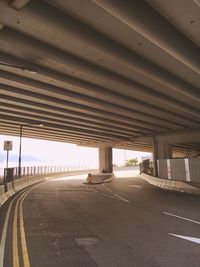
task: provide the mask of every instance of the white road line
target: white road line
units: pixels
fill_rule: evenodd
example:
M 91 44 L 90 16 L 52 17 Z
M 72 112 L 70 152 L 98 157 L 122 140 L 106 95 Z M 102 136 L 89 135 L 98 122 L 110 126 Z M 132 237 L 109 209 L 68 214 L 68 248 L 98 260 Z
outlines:
M 108 188 L 104 185 L 106 184 L 103 184 L 104 187 L 108 192 L 112 193 L 112 191 Z
M 88 190 L 98 193 L 99 192 L 89 187 L 87 187 Z
M 118 198 L 118 199 L 128 203 L 130 203 L 130 201 L 118 195 L 106 187 L 104 183 L 104 187 L 111 193 Z
M 103 193 L 101 193 L 102 195 L 113 199 L 120 200 L 120 199 L 114 196 Z
M 164 214 L 175 217 L 181 219 L 192 222 L 198 224 L 200 224 L 200 222 L 193 220 L 183 217 L 173 214 L 167 212 L 163 212 Z
M 4 259 L 4 254 L 5 248 L 6 238 L 8 226 L 9 219 L 11 210 L 13 203 L 15 200 L 17 196 L 11 201 L 11 202 L 9 206 L 8 211 L 7 211 L 5 220 L 2 233 L 0 245 L 0 267 L 3 267 Z
M 100 193 L 102 195 L 110 198 L 115 199 L 128 203 L 130 203 L 130 201 L 114 193 L 108 188 L 104 185 L 106 184 L 103 184 L 104 188 L 110 193 L 113 195 L 107 195 L 109 194 L 102 193 L 91 188 L 87 186 L 87 189 L 96 193 Z
M 200 238 L 198 238 L 187 236 L 178 235 L 170 233 L 167 233 L 170 235 L 184 239 L 195 243 L 200 244 Z
M 139 185 L 128 185 L 129 188 L 133 188 L 131 187 L 137 188 L 141 188 L 143 186 Z
M 121 200 L 125 202 L 130 203 L 130 201 L 112 192 L 113 194 Z
M 87 186 L 87 184 L 83 182 L 80 182 L 80 186 L 85 187 Z

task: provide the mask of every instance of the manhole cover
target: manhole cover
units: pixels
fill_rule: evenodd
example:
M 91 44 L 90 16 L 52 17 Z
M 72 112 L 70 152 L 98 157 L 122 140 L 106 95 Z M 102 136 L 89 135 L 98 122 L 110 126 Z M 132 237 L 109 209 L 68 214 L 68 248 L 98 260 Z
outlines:
M 76 243 L 78 243 L 79 246 L 90 246 L 95 245 L 99 243 L 99 240 L 97 238 L 93 237 L 86 237 L 82 238 L 79 238 L 75 239 Z

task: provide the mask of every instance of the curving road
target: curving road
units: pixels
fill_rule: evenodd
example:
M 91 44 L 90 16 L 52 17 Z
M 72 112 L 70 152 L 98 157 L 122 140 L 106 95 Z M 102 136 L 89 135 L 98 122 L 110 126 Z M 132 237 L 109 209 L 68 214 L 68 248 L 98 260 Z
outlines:
M 32 187 L 20 192 L 16 197 L 1 207 L 0 212 L 1 237 L 0 256 L 0 267 L 91 267 L 95 266 L 106 267 L 141 267 L 145 266 L 152 267 L 200 267 L 200 197 L 161 190 L 153 187 L 138 177 L 134 177 L 136 172 L 121 172 L 117 172 L 117 176 L 122 176 L 111 183 L 96 185 L 84 185 L 81 180 L 83 176 L 63 178 L 46 182 Z

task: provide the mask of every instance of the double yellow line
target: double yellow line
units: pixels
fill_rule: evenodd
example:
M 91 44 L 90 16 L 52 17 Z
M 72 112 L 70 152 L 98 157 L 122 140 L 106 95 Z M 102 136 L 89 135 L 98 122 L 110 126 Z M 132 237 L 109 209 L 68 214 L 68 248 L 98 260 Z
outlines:
M 28 252 L 26 240 L 24 226 L 23 214 L 23 210 L 22 208 L 23 202 L 26 197 L 30 192 L 33 188 L 32 188 L 21 194 L 21 195 L 17 200 L 15 207 L 14 213 L 13 226 L 13 267 L 20 267 L 19 254 L 19 248 L 20 248 L 18 240 L 19 237 L 21 241 L 21 245 L 22 253 L 24 267 L 30 267 L 30 264 Z

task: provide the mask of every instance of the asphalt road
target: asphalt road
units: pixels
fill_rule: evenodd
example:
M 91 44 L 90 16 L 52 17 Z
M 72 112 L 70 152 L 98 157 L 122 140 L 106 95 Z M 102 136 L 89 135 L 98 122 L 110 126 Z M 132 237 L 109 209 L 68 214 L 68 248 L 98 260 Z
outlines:
M 137 172 L 117 172 L 117 176 L 122 176 L 111 183 L 96 185 L 84 185 L 80 179 L 64 178 L 49 181 L 32 187 L 20 193 L 17 198 L 2 206 L 0 210 L 1 239 L 0 254 L 0 267 L 91 267 L 95 266 L 108 267 L 141 267 L 145 266 L 152 267 L 200 267 L 200 197 L 161 190 L 153 187 L 141 179 L 135 176 Z

